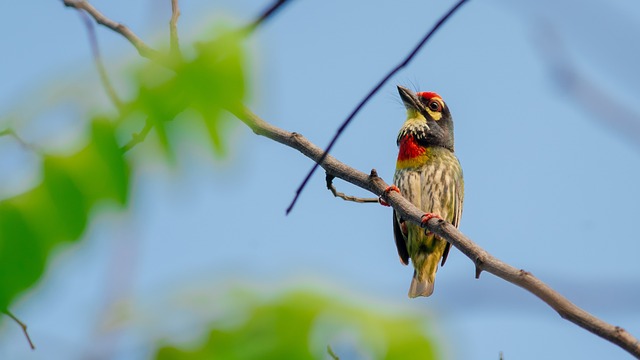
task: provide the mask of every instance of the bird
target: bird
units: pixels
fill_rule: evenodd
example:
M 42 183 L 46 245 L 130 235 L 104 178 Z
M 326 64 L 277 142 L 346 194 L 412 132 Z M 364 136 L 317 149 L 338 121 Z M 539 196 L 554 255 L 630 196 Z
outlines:
M 406 221 L 394 210 L 393 215 L 393 230 L 396 247 L 402 264 L 409 265 L 409 258 L 414 268 L 412 281 L 408 293 L 409 298 L 433 295 L 435 278 L 439 262 L 444 265 L 450 249 L 450 244 L 445 240 L 423 228 L 428 220 L 435 217 L 445 220 L 455 226 L 459 226 L 463 208 L 464 188 L 463 172 L 459 161 L 454 152 L 454 132 L 451 112 L 441 97 L 436 92 L 414 92 L 402 86 L 397 86 L 399 94 L 406 109 L 407 118 L 398 133 L 397 142 L 399 149 L 393 183 L 386 191 L 398 191 L 406 199 L 424 212 L 422 219 L 422 226 Z

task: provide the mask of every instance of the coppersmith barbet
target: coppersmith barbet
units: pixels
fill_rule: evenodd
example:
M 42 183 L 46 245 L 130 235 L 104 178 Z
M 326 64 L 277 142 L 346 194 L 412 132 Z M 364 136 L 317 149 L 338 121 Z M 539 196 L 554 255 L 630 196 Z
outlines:
M 439 95 L 433 92 L 414 92 L 398 85 L 398 91 L 407 111 L 407 118 L 400 130 L 397 139 L 399 151 L 392 190 L 399 190 L 402 196 L 426 213 L 423 222 L 433 217 L 439 217 L 458 227 L 462 213 L 464 190 L 463 173 L 459 162 L 454 153 L 453 121 L 448 107 Z M 432 233 L 426 232 L 421 226 L 405 221 L 393 211 L 393 227 L 396 246 L 402 263 L 408 265 L 410 259 L 413 264 L 414 272 L 408 295 L 412 298 L 419 296 L 429 296 L 433 293 L 436 272 L 440 261 L 444 265 L 451 245 Z

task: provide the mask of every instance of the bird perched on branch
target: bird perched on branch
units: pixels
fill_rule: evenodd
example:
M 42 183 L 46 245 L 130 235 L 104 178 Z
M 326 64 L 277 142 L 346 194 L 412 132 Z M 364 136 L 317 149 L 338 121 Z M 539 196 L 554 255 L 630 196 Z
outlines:
M 453 121 L 448 107 L 439 95 L 433 92 L 414 92 L 398 85 L 398 90 L 407 112 L 407 118 L 400 130 L 397 139 L 399 150 L 394 178 L 394 184 L 385 191 L 398 191 L 409 201 L 426 213 L 422 219 L 423 224 L 433 217 L 441 218 L 458 227 L 462 212 L 464 191 L 463 174 L 460 164 L 454 153 Z M 408 295 L 412 298 L 419 296 L 429 296 L 433 293 L 436 272 L 441 259 L 441 266 L 445 263 L 450 247 L 449 243 L 418 225 L 403 220 L 394 210 L 393 215 L 393 225 L 395 241 L 402 264 L 408 265 L 410 258 L 413 264 L 414 272 Z

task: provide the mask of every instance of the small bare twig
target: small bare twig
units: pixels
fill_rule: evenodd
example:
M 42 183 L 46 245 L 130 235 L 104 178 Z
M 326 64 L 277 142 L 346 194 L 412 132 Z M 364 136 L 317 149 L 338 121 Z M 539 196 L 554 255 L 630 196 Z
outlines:
M 178 0 L 171 0 L 172 10 L 172 15 L 170 21 L 170 50 L 172 55 L 176 57 L 181 57 L 181 53 L 179 45 L 179 41 L 177 27 L 177 22 L 180 15 L 180 12 L 178 4 Z
M 106 69 L 102 60 L 98 44 L 97 37 L 94 25 L 90 18 L 85 11 L 79 9 L 78 13 L 82 19 L 86 27 L 93 56 L 100 78 L 107 95 L 119 111 L 123 107 L 122 102 L 115 91 L 113 86 L 107 74 Z
M 271 17 L 286 4 L 290 0 L 277 0 L 260 14 L 261 15 L 252 22 L 246 26 L 243 30 L 247 35 L 251 33 L 258 27 Z
M 39 149 L 35 146 L 27 142 L 18 135 L 14 130 L 10 128 L 6 128 L 6 129 L 0 131 L 0 137 L 5 136 L 9 136 L 13 138 L 24 148 L 39 154 L 41 153 L 40 149 Z
M 327 189 L 331 191 L 334 197 L 338 197 L 346 201 L 350 201 L 360 203 L 378 203 L 380 199 L 376 198 L 361 198 L 344 194 L 345 193 L 338 192 L 333 184 L 333 180 L 336 177 L 328 173 L 326 175 L 326 183 Z
M 340 359 L 337 354 L 333 351 L 330 345 L 327 345 L 327 352 L 332 359 L 334 360 L 338 360 Z
M 17 134 L 14 130 L 10 128 L 6 128 L 6 129 L 0 131 L 0 137 L 4 136 L 8 136 L 12 137 L 19 143 L 24 147 L 30 147 L 30 145 L 28 144 L 19 136 Z
M 138 133 L 132 134 L 132 139 L 121 148 L 122 152 L 125 153 L 130 150 L 138 144 L 144 141 L 146 137 L 150 131 L 153 127 L 153 121 L 150 119 L 146 119 L 145 124 L 142 130 Z
M 20 320 L 13 314 L 8 310 L 2 310 L 3 314 L 4 313 L 20 326 L 28 342 L 31 349 L 35 351 L 35 347 L 30 337 L 27 330 L 27 325 Z
M 126 26 L 110 19 L 105 16 L 94 7 L 87 0 L 63 0 L 64 6 L 86 11 L 89 15 L 95 19 L 98 24 L 108 27 L 115 32 L 120 34 L 128 40 L 137 50 L 142 57 L 167 65 L 167 62 L 162 54 L 149 46 L 143 41 L 133 32 Z
M 319 162 L 316 162 L 297 189 L 293 199 L 289 206 L 286 210 L 286 214 L 289 214 L 304 188 L 319 165 L 329 153 L 335 144 L 338 138 L 344 131 L 349 124 L 360 110 L 382 87 L 386 82 L 400 70 L 406 66 L 439 28 L 468 0 L 459 0 L 425 35 L 409 54 L 397 65 L 377 83 L 355 108 L 338 129 L 329 144 L 325 149 Z
M 19 143 L 24 147 L 29 147 L 29 143 L 28 145 L 20 136 L 18 136 L 14 130 L 10 128 L 6 128 L 6 129 L 0 131 L 0 137 L 4 136 L 8 136 L 12 137 Z

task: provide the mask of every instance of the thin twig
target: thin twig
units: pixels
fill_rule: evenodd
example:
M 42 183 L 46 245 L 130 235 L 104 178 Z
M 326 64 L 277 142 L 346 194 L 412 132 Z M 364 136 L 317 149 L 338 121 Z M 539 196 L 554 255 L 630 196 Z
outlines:
M 129 142 L 122 146 L 121 151 L 125 153 L 130 150 L 138 144 L 144 141 L 146 137 L 150 131 L 153 127 L 154 123 L 150 119 L 146 119 L 145 124 L 142 130 L 138 133 L 132 134 L 132 138 Z
M 333 180 L 336 177 L 328 173 L 326 175 L 326 183 L 327 189 L 331 191 L 334 196 L 341 198 L 346 201 L 350 201 L 360 203 L 378 203 L 380 199 L 376 198 L 361 198 L 353 196 L 347 195 L 341 192 L 338 192 L 333 184 Z
M 170 50 L 172 55 L 176 57 L 181 57 L 181 53 L 179 45 L 179 41 L 177 27 L 177 22 L 180 15 L 180 12 L 178 4 L 178 0 L 171 0 L 172 10 L 172 14 L 169 25 L 170 25 Z
M 10 128 L 6 128 L 6 129 L 0 131 L 0 137 L 4 136 L 8 136 L 12 137 L 19 143 L 24 147 L 30 147 L 30 145 L 28 144 L 19 136 L 17 134 L 14 130 Z
M 478 271 L 485 271 L 527 290 L 549 305 L 563 318 L 619 346 L 640 360 L 640 342 L 624 329 L 608 324 L 575 305 L 530 273 L 516 268 L 501 261 L 491 255 L 468 238 L 452 225 L 436 218 L 427 221 L 426 228 L 445 239 L 473 261 Z M 323 150 L 299 134 L 286 131 L 269 124 L 247 109 L 240 107 L 231 111 L 257 134 L 268 138 L 297 150 L 318 164 L 330 174 L 382 197 L 405 220 L 420 224 L 424 212 L 395 192 L 384 193 L 388 186 L 374 171 L 369 175 L 350 167 L 331 156 L 325 154 Z
M 262 12 L 261 15 L 252 22 L 243 28 L 243 32 L 248 35 L 252 33 L 259 26 L 264 23 L 286 4 L 290 0 L 277 0 Z
M 86 11 L 89 15 L 95 19 L 97 23 L 107 27 L 126 38 L 137 50 L 142 57 L 167 65 L 167 63 L 163 55 L 158 51 L 150 47 L 126 26 L 110 19 L 105 16 L 94 7 L 87 0 L 63 0 L 64 6 Z
M 80 8 L 78 12 L 86 27 L 93 56 L 100 78 L 107 95 L 118 110 L 122 109 L 122 102 L 115 91 L 113 86 L 107 74 L 106 69 L 102 60 L 98 44 L 97 37 L 94 25 L 89 16 L 85 11 Z
M 3 314 L 4 313 L 20 326 L 28 342 L 31 349 L 35 351 L 35 347 L 30 337 L 27 330 L 27 325 L 20 320 L 13 314 L 8 310 L 2 310 Z
M 27 142 L 18 135 L 14 130 L 10 128 L 6 128 L 6 129 L 0 131 L 0 137 L 5 136 L 9 136 L 13 138 L 24 148 L 39 154 L 41 154 L 41 151 L 35 146 Z
M 332 349 L 330 345 L 327 345 L 327 351 L 330 357 L 334 360 L 339 360 L 340 358 L 335 353 Z
M 329 153 L 335 144 L 338 138 L 343 132 L 355 116 L 361 109 L 382 87 L 388 80 L 409 63 L 422 47 L 441 26 L 468 0 L 459 0 L 425 35 L 409 54 L 374 86 L 355 108 L 338 129 L 329 144 L 325 149 L 319 162 L 316 162 L 297 189 L 294 198 L 286 210 L 286 214 L 289 214 L 307 183 L 322 161 Z

